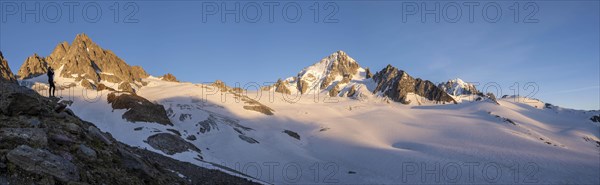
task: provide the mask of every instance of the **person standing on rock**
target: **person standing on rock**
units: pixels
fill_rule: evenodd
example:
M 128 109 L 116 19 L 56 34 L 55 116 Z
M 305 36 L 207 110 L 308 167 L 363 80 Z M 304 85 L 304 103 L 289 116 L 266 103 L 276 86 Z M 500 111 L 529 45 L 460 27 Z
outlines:
M 49 88 L 49 97 L 54 97 L 55 95 L 55 89 L 54 76 L 54 72 L 51 66 L 50 68 L 49 66 L 47 74 L 48 78 Z

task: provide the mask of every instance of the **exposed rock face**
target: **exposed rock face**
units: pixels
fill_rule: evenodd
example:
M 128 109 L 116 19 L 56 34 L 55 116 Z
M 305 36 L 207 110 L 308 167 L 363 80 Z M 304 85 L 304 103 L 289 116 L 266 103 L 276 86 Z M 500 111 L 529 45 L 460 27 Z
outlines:
M 296 139 L 299 140 L 300 140 L 300 135 L 298 133 L 288 130 L 284 130 L 283 133 L 285 133 L 291 137 Z
M 114 93 L 108 94 L 107 100 L 112 106 L 113 109 L 127 109 L 128 111 L 123 114 L 123 118 L 130 122 L 153 122 L 165 125 L 173 125 L 167 116 L 164 106 L 157 104 L 155 104 L 140 96 L 123 93 L 124 94 L 117 95 Z
M 344 52 L 342 51 L 337 51 L 331 55 L 322 59 L 322 60 L 313 65 L 306 68 L 299 73 L 296 78 L 298 91 L 303 94 L 309 91 L 317 92 L 328 89 L 334 82 L 336 78 L 341 77 L 346 77 L 349 79 L 347 81 L 351 80 L 357 74 L 360 67 L 358 63 Z
M 430 100 L 440 103 L 457 103 L 454 99 L 444 91 L 431 82 L 426 80 L 418 79 L 420 78 L 415 79 L 405 72 L 390 65 L 373 75 L 373 79 L 377 84 L 377 86 L 373 93 L 381 92 L 384 95 L 392 99 L 392 100 L 406 104 L 410 103 L 407 99 L 407 93 L 414 93 Z
M 170 73 L 168 73 L 166 74 L 161 77 L 161 80 L 165 81 L 174 82 L 179 82 L 175 76 Z
M 26 60 L 21 67 L 17 73 L 20 79 L 30 78 L 30 77 L 42 75 L 47 73 L 47 69 L 48 67 L 46 62 L 44 58 L 41 57 L 36 54 L 34 54 L 26 59 Z
M 171 155 L 188 151 L 195 151 L 199 153 L 202 152 L 192 144 L 186 141 L 179 136 L 173 134 L 167 133 L 159 133 L 148 137 L 147 142 L 149 145 L 158 150 L 160 150 L 169 155 Z
M 447 93 L 450 95 L 456 96 L 461 95 L 469 95 L 478 94 L 479 92 L 473 84 L 467 83 L 462 80 L 457 78 L 457 79 L 450 80 L 446 82 L 438 84 L 438 87 L 442 89 Z
M 223 92 L 229 91 L 227 90 L 229 89 L 224 82 L 220 80 L 217 80 L 211 84 L 213 86 L 218 88 Z
M 275 92 L 277 92 L 285 94 L 291 94 L 291 91 L 285 86 L 284 82 L 280 79 L 274 84 L 275 88 Z
M 73 163 L 62 157 L 54 154 L 46 150 L 42 149 L 36 149 L 31 147 L 27 145 L 21 145 L 16 148 L 10 151 L 6 156 L 8 160 L 24 170 L 30 172 L 41 175 L 48 174 L 55 177 L 63 182 L 74 181 L 79 181 L 79 173 L 77 167 Z
M 589 119 L 593 122 L 599 122 L 600 124 L 600 115 L 595 115 Z
M 7 60 L 5 60 L 3 55 L 1 51 L 0 52 L 0 83 L 3 82 L 15 82 L 16 84 L 16 79 L 9 66 Z
M 373 75 L 368 67 L 365 69 L 366 78 L 369 79 L 373 77 Z
M 19 71 L 19 77 L 24 79 L 40 75 L 46 72 L 48 67 L 54 68 L 61 77 L 72 78 L 78 77 L 76 81 L 81 81 L 87 79 L 91 83 L 85 82 L 84 87 L 91 88 L 97 87 L 99 82 L 103 80 L 115 83 L 125 82 L 142 84 L 141 79 L 149 76 L 140 66 L 130 66 L 121 59 L 115 55 L 112 51 L 103 49 L 95 43 L 85 34 L 78 34 L 70 46 L 67 42 L 60 43 L 48 57 L 42 58 L 36 55 L 28 58 L 24 63 Z
M 68 108 L 64 109 L 55 109 L 63 106 L 55 100 L 43 97 L 33 91 L 13 83 L 0 83 L 0 89 L 4 91 L 0 95 L 0 102 L 11 104 L 9 111 L 13 106 L 20 107 L 39 107 L 35 114 L 25 111 L 0 112 L 0 184 L 39 184 L 43 185 L 60 184 L 199 184 L 207 183 L 216 184 L 235 184 L 252 183 L 243 179 L 228 175 L 220 171 L 205 169 L 191 164 L 178 161 L 141 149 L 132 148 L 116 141 L 110 134 L 103 133 L 91 123 L 84 121 L 73 115 L 67 113 Z M 184 174 L 189 177 L 181 177 L 177 173 Z M 23 102 L 27 98 L 33 100 Z M 20 97 L 11 99 L 8 97 Z
M 347 97 L 354 97 L 356 94 L 356 86 L 352 85 L 354 86 L 351 86 L 351 87 L 347 94 Z
M 329 91 L 329 96 L 333 97 L 338 95 L 340 91 L 339 86 L 336 85 L 332 87 Z

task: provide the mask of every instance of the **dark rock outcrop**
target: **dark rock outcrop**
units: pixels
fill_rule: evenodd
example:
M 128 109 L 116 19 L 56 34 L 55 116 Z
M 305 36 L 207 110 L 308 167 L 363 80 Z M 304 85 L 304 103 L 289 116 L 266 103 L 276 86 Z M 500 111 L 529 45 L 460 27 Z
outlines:
M 388 66 L 375 74 L 373 78 L 377 85 L 377 86 L 373 93 L 382 92 L 386 96 L 395 101 L 407 104 L 411 103 L 407 99 L 407 93 L 414 93 L 437 103 L 457 103 L 454 99 L 444 91 L 428 80 L 423 80 L 419 78 L 416 79 L 412 77 L 405 72 L 390 65 Z
M 188 151 L 194 151 L 200 153 L 201 151 L 197 147 L 181 138 L 181 137 L 173 134 L 167 133 L 160 133 L 151 136 L 147 138 L 147 143 L 155 149 L 160 150 L 169 155 L 171 155 Z
M 373 75 L 369 68 L 367 67 L 365 70 L 367 80 L 368 79 L 369 79 L 373 77 Z
M 590 119 L 592 122 L 596 122 L 600 123 L 600 115 L 595 115 L 590 118 Z
M 296 139 L 299 140 L 300 140 L 300 135 L 298 133 L 288 130 L 284 130 L 283 133 L 285 133 L 291 137 Z
M 111 105 L 113 109 L 127 109 L 127 112 L 124 113 L 122 117 L 130 122 L 153 122 L 165 125 L 173 125 L 167 116 L 167 114 L 163 106 L 159 104 L 155 104 L 140 96 L 124 93 L 119 95 L 112 93 L 107 96 L 107 100 Z

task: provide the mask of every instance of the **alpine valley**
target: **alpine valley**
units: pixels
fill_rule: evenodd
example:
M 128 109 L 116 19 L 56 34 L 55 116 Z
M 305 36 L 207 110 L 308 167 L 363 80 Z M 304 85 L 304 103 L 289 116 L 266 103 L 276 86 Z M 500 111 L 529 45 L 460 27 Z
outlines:
M 54 184 L 58 183 L 119 184 L 312 184 L 328 183 L 349 184 L 448 184 L 513 184 L 517 183 L 552 184 L 600 184 L 600 112 L 562 108 L 533 98 L 486 93 L 458 78 L 438 83 L 412 76 L 407 72 L 390 65 L 378 71 L 362 66 L 345 52 L 337 51 L 287 78 L 275 79 L 271 85 L 248 88 L 232 87 L 220 81 L 208 84 L 194 84 L 177 80 L 175 73 L 152 77 L 140 66 L 131 66 L 111 51 L 100 47 L 84 34 L 78 34 L 71 43 L 61 42 L 48 56 L 30 55 L 14 75 L 1 53 L 0 79 L 2 86 L 0 100 L 0 184 Z M 49 67 L 54 68 L 58 98 L 48 98 L 47 72 Z

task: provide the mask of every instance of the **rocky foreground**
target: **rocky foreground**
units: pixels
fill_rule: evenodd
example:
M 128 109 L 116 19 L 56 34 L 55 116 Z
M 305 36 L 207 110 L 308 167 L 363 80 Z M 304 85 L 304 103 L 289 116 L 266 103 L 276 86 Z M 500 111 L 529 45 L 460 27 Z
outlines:
M 202 168 L 189 163 L 182 162 L 145 150 L 128 146 L 117 141 L 110 135 L 101 131 L 91 123 L 82 120 L 75 115 L 67 107 L 70 102 L 61 101 L 44 97 L 29 89 L 10 82 L 0 82 L 0 185 L 7 184 L 252 184 L 248 180 L 230 175 L 219 171 Z

